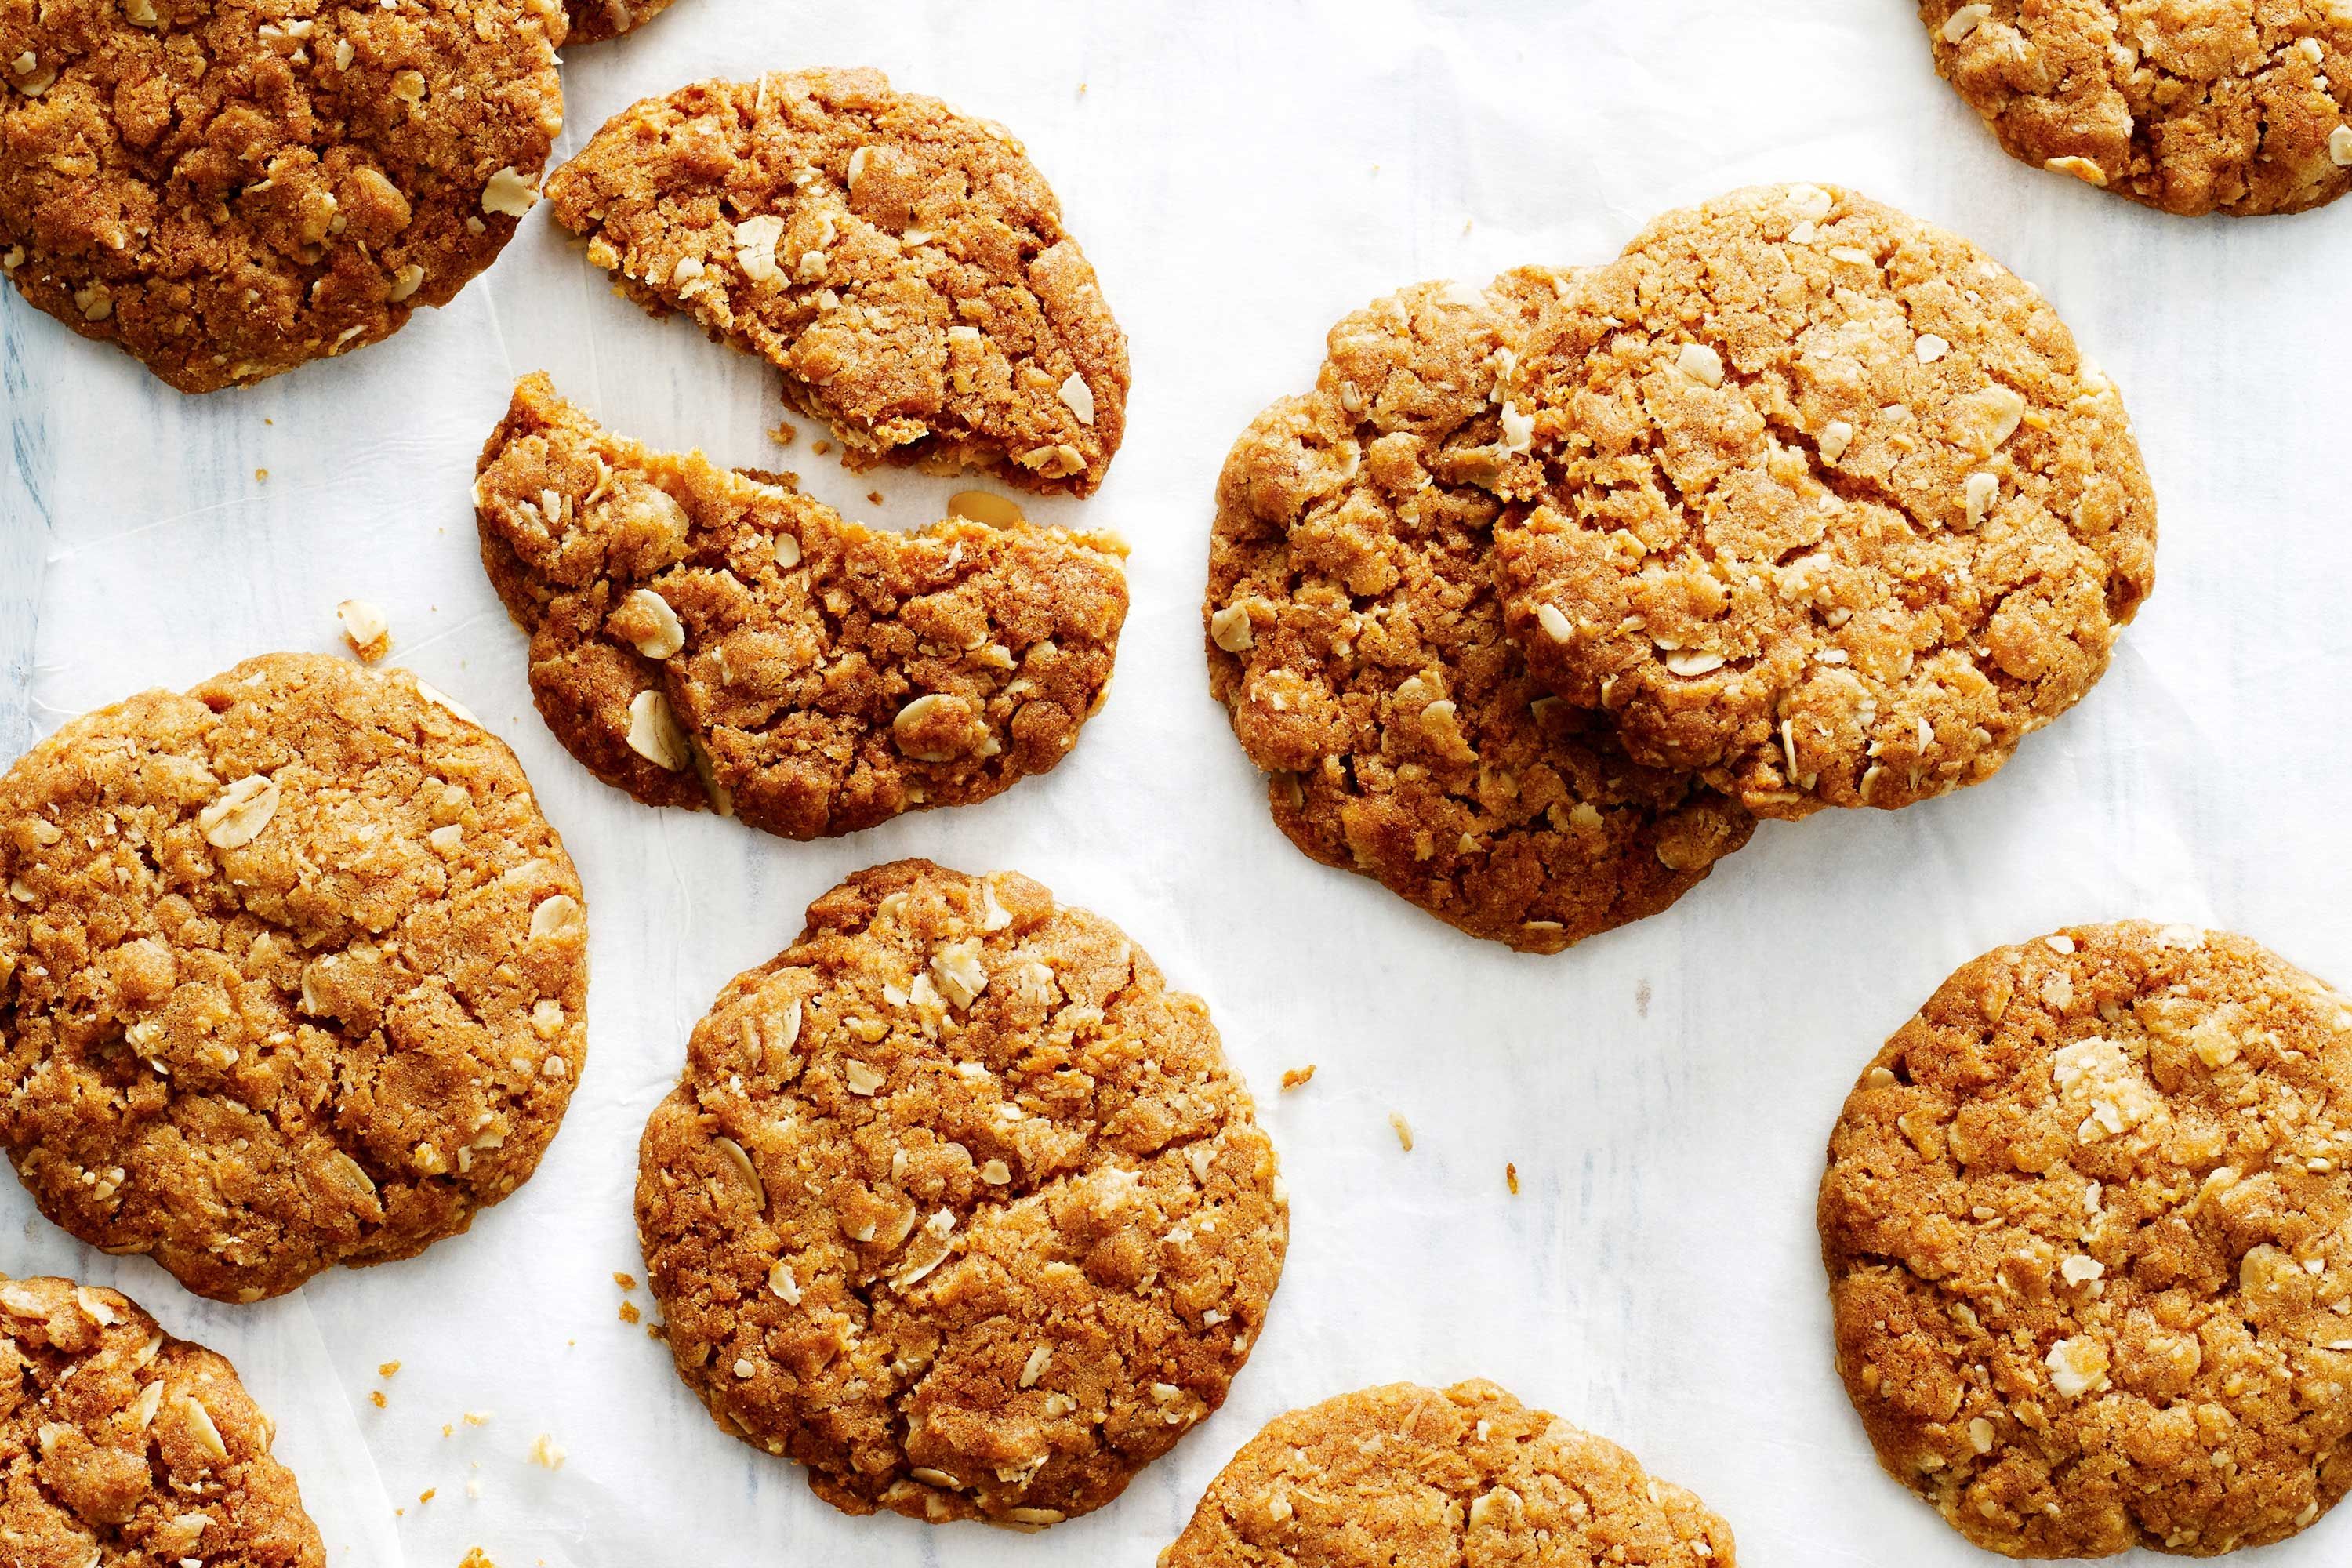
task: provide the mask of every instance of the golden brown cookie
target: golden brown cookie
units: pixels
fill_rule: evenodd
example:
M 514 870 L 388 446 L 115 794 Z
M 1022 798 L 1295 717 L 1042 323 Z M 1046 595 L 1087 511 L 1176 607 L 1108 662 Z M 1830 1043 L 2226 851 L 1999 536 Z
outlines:
M 48 1277 L 10 1281 L 0 1276 L 0 1560 L 16 1568 L 151 1568 L 196 1563 L 207 1568 L 323 1568 L 327 1558 L 319 1531 L 304 1510 L 294 1476 L 270 1454 L 275 1430 L 222 1355 L 169 1335 L 140 1307 L 114 1290 Z
M 570 24 L 569 42 L 575 45 L 603 41 L 634 30 L 645 25 L 668 7 L 673 0 L 563 0 Z
M 1199 998 L 1166 990 L 1157 968 L 1115 927 L 1013 872 L 978 878 L 907 859 L 860 872 L 814 902 L 796 944 L 730 984 L 691 1037 L 686 1074 L 645 1130 L 636 1201 L 640 1237 L 678 1372 L 729 1431 L 806 1466 L 817 1495 L 845 1511 L 1039 1526 L 1100 1507 L 1220 1404 L 1262 1327 L 1287 1245 L 1287 1208 L 1274 1153 Z
M 2106 668 L 2113 642 L 2153 585 L 2155 503 L 2119 398 L 2036 291 L 1964 240 L 1846 191 L 1790 184 L 1746 190 L 1655 220 L 1612 265 L 1583 276 L 1580 299 L 1519 367 L 1512 394 L 1529 413 L 1544 491 L 1496 531 L 1496 565 L 1511 629 L 1537 678 L 1575 706 L 1612 714 L 1627 753 L 1654 766 L 1696 769 L 1761 816 L 1800 817 L 1824 805 L 1902 806 L 1990 776 L 2027 734 L 2076 702 Z
M 1541 1410 L 1530 1410 L 1493 1383 L 1471 1380 L 1442 1391 L 1403 1383 L 1365 1389 L 1279 1416 L 1247 1444 L 1213 1481 L 1184 1531 L 1158 1559 L 1160 1568 L 1454 1568 L 1461 1564 L 1525 1564 L 1551 1568 L 1737 1568 L 1730 1528 L 1688 1490 L 1649 1476 L 1627 1451 Z
M 350 6 L 291 0 L 7 0 L 0 13 L 0 264 L 29 301 L 87 337 L 113 342 L 182 392 L 205 392 L 272 375 L 390 336 L 418 306 L 442 306 L 498 256 L 529 206 L 563 113 L 555 52 L 566 26 L 556 0 L 407 0 Z
M 2175 214 L 2256 216 L 2303 211 L 2334 200 L 2352 188 L 2352 3 L 2332 0 L 1919 0 L 1938 70 L 1985 121 L 2011 156 Z
M 484 563 L 515 621 L 531 633 L 530 679 L 541 715 L 570 751 L 600 777 L 648 804 L 714 808 L 800 840 L 856 831 L 910 809 L 976 803 L 1059 763 L 1106 694 L 1128 603 L 1121 543 L 1113 534 L 950 520 L 918 535 L 863 528 L 788 487 L 790 477 L 720 470 L 698 454 L 659 454 L 602 429 L 537 374 L 523 379 L 480 461 L 476 498 Z
M 961 115 L 937 100 L 896 92 L 877 70 L 775 72 L 751 83 L 702 82 L 623 110 L 548 182 L 557 220 L 588 241 L 588 258 L 656 316 L 687 310 L 712 337 L 760 356 L 784 372 L 787 403 L 831 427 L 853 469 L 887 462 L 946 473 L 977 467 L 1028 489 L 1088 495 L 1098 486 L 1121 439 L 1130 373 L 1125 337 L 1105 305 L 1092 266 L 1062 227 L 1059 204 L 1018 142 L 999 125 Z
M 1495 396 L 1535 324 L 1571 289 L 1570 275 L 1530 268 L 1498 279 L 1488 290 L 1449 282 L 1409 288 L 1334 327 L 1316 391 L 1266 409 L 1235 445 L 1221 476 L 1204 612 L 1212 686 L 1252 763 L 1270 773 L 1269 800 L 1277 826 L 1314 859 L 1371 876 L 1402 897 L 1471 934 L 1543 952 L 1664 909 L 1753 831 L 1746 812 L 1686 777 L 1632 766 L 1593 719 L 1535 687 L 1506 636 L 1487 554 L 1505 498 L 1537 483 L 1517 411 Z
M 585 1054 L 586 941 L 580 880 L 510 750 L 447 699 L 401 669 L 380 674 L 325 657 L 281 653 L 251 659 L 182 695 L 156 689 L 68 723 L 0 778 L 0 1060 L 11 1090 L 0 1112 L 0 1139 L 42 1212 L 78 1237 L 111 1252 L 145 1252 L 201 1296 L 247 1302 L 289 1291 L 322 1268 L 405 1258 L 456 1232 L 528 1178 L 560 1121 Z
M 2241 936 L 2126 921 L 2078 927 L 1987 954 L 1960 968 L 1884 1047 L 1849 1099 L 1833 1134 L 1818 1209 L 1842 1375 L 1883 1465 L 1978 1545 L 2016 1557 L 2095 1557 L 2136 1547 L 2203 1556 L 2284 1539 L 2309 1525 L 2352 1488 L 2352 1001 Z

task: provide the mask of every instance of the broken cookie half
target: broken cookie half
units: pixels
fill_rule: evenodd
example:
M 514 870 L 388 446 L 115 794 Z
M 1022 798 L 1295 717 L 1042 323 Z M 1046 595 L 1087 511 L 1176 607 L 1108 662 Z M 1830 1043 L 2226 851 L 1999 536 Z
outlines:
M 568 750 L 600 777 L 648 804 L 712 808 L 796 840 L 850 833 L 919 807 L 977 803 L 1060 762 L 1106 693 L 1128 603 L 1121 542 L 1112 534 L 950 519 L 918 534 L 865 529 L 766 474 L 722 469 L 698 454 L 660 454 L 601 428 L 537 374 L 523 379 L 481 458 L 475 492 L 484 564 L 510 614 L 531 636 L 529 677 L 540 711 Z
M 1097 488 L 1120 441 L 1130 374 L 1125 337 L 1105 303 L 1091 264 L 1063 229 L 1058 201 L 1010 132 L 928 98 L 896 92 L 877 70 L 825 69 L 771 74 L 752 82 L 704 81 L 635 105 L 611 120 L 547 185 L 557 220 L 587 241 L 590 260 L 615 274 L 624 291 L 656 315 L 689 311 L 712 337 L 765 359 L 785 374 L 787 403 L 833 429 L 853 469 L 893 463 L 941 473 L 978 468 L 1032 491 L 1087 495 Z

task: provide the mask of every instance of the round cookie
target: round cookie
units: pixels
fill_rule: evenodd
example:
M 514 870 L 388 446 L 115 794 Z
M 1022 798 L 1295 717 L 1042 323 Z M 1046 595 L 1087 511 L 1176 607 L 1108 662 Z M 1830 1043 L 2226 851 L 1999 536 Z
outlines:
M 1569 275 L 1532 268 L 1502 277 L 1488 289 L 1436 282 L 1406 289 L 1349 317 L 1332 330 L 1316 392 L 1269 407 L 1236 443 L 1221 475 L 1204 613 L 1212 687 L 1251 761 L 1268 773 L 1275 821 L 1304 852 L 1325 864 L 1360 871 L 1468 934 L 1546 952 L 1665 908 L 1751 834 L 1748 814 L 1685 776 L 1632 766 L 1592 719 L 1532 685 L 1506 634 L 1487 555 L 1506 496 L 1533 492 L 1538 479 L 1517 409 L 1496 396 L 1521 345 L 1571 287 Z
M 1274 1153 L 1199 998 L 1167 991 L 1156 968 L 1115 927 L 1013 872 L 976 878 L 910 859 L 860 871 L 812 905 L 802 938 L 770 963 L 735 978 L 692 1035 L 685 1076 L 646 1128 L 636 1202 L 641 1240 L 677 1369 L 726 1428 L 807 1467 L 812 1489 L 844 1511 L 1040 1526 L 1100 1507 L 1220 1404 L 1262 1328 L 1287 1244 L 1287 1207 Z
M 1452 1568 L 1461 1564 L 1541 1563 L 1546 1568 L 1737 1568 L 1729 1527 L 1689 1491 L 1647 1475 L 1633 1455 L 1544 1411 L 1528 1409 L 1491 1382 L 1471 1380 L 1442 1391 L 1403 1383 L 1365 1389 L 1279 1416 L 1244 1446 L 1211 1484 L 1183 1532 L 1158 1559 L 1159 1568 Z
M 114 1290 L 48 1277 L 10 1281 L 0 1276 L 0 1543 L 10 1564 L 136 1568 L 195 1561 L 220 1568 L 324 1568 L 326 1554 L 319 1531 L 304 1510 L 294 1476 L 270 1454 L 275 1430 L 225 1358 L 202 1346 L 171 1337 L 140 1307 Z
M 1092 266 L 1063 228 L 1058 202 L 1018 142 L 999 125 L 960 114 L 937 100 L 894 91 L 879 71 L 851 69 L 773 73 L 751 83 L 702 82 L 635 105 L 612 119 L 547 184 L 557 220 L 588 242 L 588 258 L 656 315 L 689 311 L 712 337 L 763 358 L 784 373 L 787 403 L 830 427 L 853 469 L 890 462 L 945 473 L 977 467 L 1026 489 L 1090 495 L 1120 444 L 1130 375 L 1126 339 L 1105 304 Z
M 541 713 L 569 751 L 600 777 L 648 804 L 711 808 L 800 840 L 857 831 L 909 810 L 978 803 L 1062 762 L 1107 693 L 1128 605 L 1123 543 L 1111 534 L 950 519 L 919 533 L 860 527 L 772 476 L 721 470 L 698 455 L 659 454 L 601 428 L 538 374 L 524 378 L 481 458 L 475 494 L 483 562 L 511 616 L 531 634 L 529 679 Z
M 2011 156 L 2179 216 L 2291 214 L 2324 205 L 2352 190 L 2352 5 L 2341 0 L 1919 0 L 1938 70 L 1981 117 Z
M 1991 952 L 1962 967 L 1888 1040 L 1847 1100 L 1832 1139 L 1818 1208 L 1842 1375 L 1883 1465 L 1977 1544 L 2014 1557 L 2089 1557 L 2141 1548 L 2203 1556 L 2281 1540 L 2309 1525 L 2352 1488 L 2352 1002 L 2243 937 L 2127 921 L 2076 928 Z
M 529 1177 L 561 1119 L 585 1054 L 586 941 L 580 880 L 510 751 L 449 700 L 401 669 L 379 674 L 326 657 L 286 654 L 254 658 L 183 695 L 153 690 L 65 724 L 0 780 L 0 1139 L 42 1212 L 78 1237 L 110 1252 L 146 1252 L 198 1295 L 247 1302 L 290 1290 L 324 1268 L 405 1258 L 466 1226 Z
M 576 46 L 606 40 L 645 26 L 671 5 L 672 0 L 563 0 L 570 25 L 569 42 Z
M 259 379 L 390 336 L 418 306 L 442 306 L 495 258 L 529 207 L 563 112 L 555 56 L 566 25 L 555 0 L 406 0 L 354 7 L 299 0 L 19 0 L 0 12 L 0 264 L 29 301 L 87 337 L 113 342 L 176 389 L 195 394 Z
M 1796 185 L 1748 189 L 1655 220 L 1614 264 L 1584 276 L 1577 302 L 1520 365 L 1514 394 L 1530 412 L 1546 490 L 1496 530 L 1496 574 L 1534 675 L 1574 705 L 1612 714 L 1627 753 L 1654 766 L 1695 769 L 1760 816 L 1798 818 L 1825 805 L 1898 807 L 1990 777 L 2026 735 L 2077 701 L 2106 668 L 2114 638 L 2153 586 L 2155 502 L 2119 398 L 2037 292 L 1964 240 L 1846 191 Z

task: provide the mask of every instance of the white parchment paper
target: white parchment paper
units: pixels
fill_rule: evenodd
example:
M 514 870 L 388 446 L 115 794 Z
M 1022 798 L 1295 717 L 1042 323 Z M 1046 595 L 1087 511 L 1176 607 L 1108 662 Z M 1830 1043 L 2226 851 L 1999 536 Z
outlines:
M 68 1241 L 0 1175 L 0 1269 L 105 1280 L 235 1360 L 268 1409 L 339 1568 L 452 1568 L 469 1545 L 514 1565 L 1149 1564 L 1228 1455 L 1275 1413 L 1373 1381 L 1484 1376 L 1622 1441 L 1729 1518 L 1749 1564 L 1961 1565 L 1987 1561 L 1877 1470 L 1833 1374 L 1811 1210 L 1826 1131 L 1872 1049 L 1962 960 L 2063 921 L 2140 915 L 2240 928 L 2338 982 L 2352 978 L 2344 782 L 2352 450 L 2352 204 L 2299 219 L 2180 222 L 2011 163 L 1940 81 L 1907 0 L 683 0 L 641 36 L 572 53 L 565 154 L 626 103 L 705 76 L 859 63 L 1013 127 L 1054 184 L 1134 345 L 1129 440 L 1097 499 L 1030 510 L 1126 533 L 1134 597 L 1111 700 L 1062 768 L 978 808 L 918 815 L 850 839 L 796 847 L 713 818 L 640 808 L 570 762 L 530 708 L 523 648 L 478 569 L 467 488 L 515 374 L 539 367 L 614 429 L 735 464 L 788 468 L 848 515 L 919 526 L 959 485 L 893 471 L 866 478 L 767 438 L 782 405 L 762 367 L 624 303 L 539 214 L 488 275 L 383 346 L 243 391 L 187 399 L 7 296 L 0 312 L 8 455 L 0 478 L 0 758 L 85 709 L 280 647 L 335 648 L 331 605 L 356 594 L 388 608 L 401 661 L 468 704 L 516 746 L 587 880 L 593 936 L 592 1050 L 566 1125 L 531 1184 L 420 1260 L 321 1278 L 285 1301 L 237 1310 L 195 1300 L 145 1259 L 110 1259 Z M 1970 236 L 2041 286 L 2126 395 L 2163 507 L 2158 589 L 2099 689 L 1989 784 L 1928 805 L 1770 826 L 1671 912 L 1548 960 L 1475 942 L 1286 846 L 1206 689 L 1198 615 L 1215 470 L 1255 410 L 1310 383 L 1329 323 L 1376 295 L 1421 279 L 1607 258 L 1654 212 L 1760 179 L 1842 181 Z M 906 854 L 1026 872 L 1120 922 L 1181 985 L 1204 994 L 1280 1148 L 1294 1202 L 1293 1248 L 1270 1325 L 1226 1406 L 1109 1508 L 1036 1537 L 841 1516 L 811 1497 L 798 1470 L 721 1435 L 642 1330 L 621 1323 L 615 1270 L 642 1275 L 629 1205 L 638 1133 L 717 987 L 790 940 L 805 903 L 853 868 Z M 2248 1561 L 2295 1568 L 2352 1561 L 2352 1518 Z M 541 1432 L 569 1452 L 560 1472 L 525 1462 Z M 1279 1073 L 1313 1062 L 1312 1087 L 1277 1099 Z

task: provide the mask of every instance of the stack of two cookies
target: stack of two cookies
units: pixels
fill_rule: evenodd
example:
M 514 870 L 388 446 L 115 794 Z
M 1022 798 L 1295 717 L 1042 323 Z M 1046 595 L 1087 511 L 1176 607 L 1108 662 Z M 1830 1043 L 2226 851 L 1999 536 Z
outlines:
M 1251 759 L 1268 773 L 1275 819 L 1309 856 L 1362 872 L 1469 933 L 1545 952 L 1664 908 L 1750 836 L 1756 817 L 1801 818 L 1827 806 L 1901 807 L 1990 777 L 2026 736 L 2084 696 L 2152 584 L 2155 504 L 2119 396 L 2036 291 L 1965 240 L 1845 191 L 1790 184 L 1747 190 L 1655 220 L 1613 264 L 1584 272 L 1525 268 L 1480 289 L 1448 283 L 1405 289 L 1339 324 L 1315 391 L 1269 408 L 1234 447 L 1221 481 L 1205 612 L 1213 686 Z

